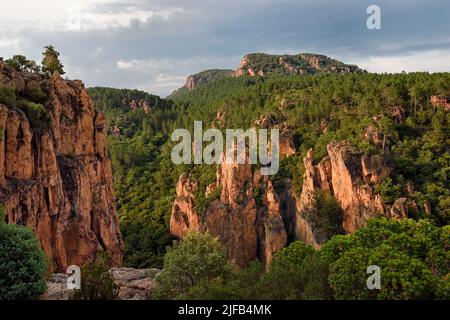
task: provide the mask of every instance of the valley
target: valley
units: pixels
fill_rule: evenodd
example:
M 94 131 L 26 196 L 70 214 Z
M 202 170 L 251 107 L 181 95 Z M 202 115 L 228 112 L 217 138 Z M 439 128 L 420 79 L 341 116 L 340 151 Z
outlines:
M 396 261 L 416 261 L 404 267 L 411 275 L 408 281 L 420 283 L 420 289 L 413 292 L 400 288 L 374 293 L 363 291 L 362 298 L 437 298 L 448 294 L 448 229 L 450 213 L 449 167 L 449 115 L 445 97 L 450 94 L 450 73 L 422 73 L 374 74 L 322 55 L 310 54 L 288 55 L 247 54 L 235 71 L 214 69 L 187 77 L 186 85 L 164 98 L 141 91 L 100 87 L 85 88 L 80 80 L 63 80 L 57 72 L 48 77 L 31 72 L 19 71 L 0 61 L 0 126 L 2 134 L 0 160 L 0 199 L 5 208 L 6 222 L 27 226 L 33 230 L 46 255 L 53 263 L 53 271 L 62 271 L 71 264 L 84 265 L 96 260 L 100 251 L 109 254 L 108 266 L 162 271 L 155 281 L 144 285 L 152 289 L 153 298 L 211 299 L 216 298 L 261 299 L 312 299 L 353 298 L 350 288 L 361 280 L 346 278 L 355 268 L 364 275 L 367 262 L 373 261 L 394 273 L 400 272 Z M 205 129 L 215 129 L 225 135 L 227 129 L 279 129 L 280 154 L 279 169 L 275 175 L 263 175 L 261 165 L 246 163 L 174 163 L 170 157 L 177 142 L 170 139 L 175 129 L 183 129 L 193 137 L 198 120 Z M 428 277 L 415 277 L 419 269 Z M 187 275 L 181 277 L 175 271 L 182 269 Z

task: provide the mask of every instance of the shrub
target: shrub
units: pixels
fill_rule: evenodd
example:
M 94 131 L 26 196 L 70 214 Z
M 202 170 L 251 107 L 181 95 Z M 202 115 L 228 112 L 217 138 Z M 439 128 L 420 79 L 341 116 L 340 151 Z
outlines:
M 157 222 L 141 221 L 145 219 L 124 219 L 121 223 L 121 232 L 125 241 L 124 254 L 124 266 L 141 269 L 144 268 L 162 268 L 164 263 L 164 256 L 167 246 L 171 245 L 175 239 L 161 223 Z
M 36 103 L 26 101 L 21 103 L 20 107 L 25 113 L 31 125 L 34 130 L 39 130 L 47 127 L 47 125 L 51 122 L 51 118 L 49 113 L 43 105 Z
M 182 241 L 174 243 L 173 247 L 169 249 L 165 257 L 164 268 L 162 272 L 157 278 L 157 287 L 155 293 L 155 298 L 168 299 L 186 299 L 198 297 L 199 292 L 205 292 L 208 287 L 213 284 L 218 285 L 222 284 L 231 277 L 233 270 L 233 265 L 228 261 L 225 248 L 221 245 L 218 239 L 213 237 L 207 233 L 189 232 Z
M 449 271 L 448 248 L 450 241 L 450 230 L 448 226 L 441 228 L 437 227 L 427 220 L 414 221 L 410 219 L 398 220 L 382 218 L 369 220 L 367 227 L 361 229 L 352 235 L 334 237 L 321 248 L 321 256 L 330 263 L 330 271 L 329 282 L 333 290 L 334 299 L 426 299 L 447 298 L 450 286 L 448 277 Z M 381 270 L 381 290 L 370 290 L 366 288 L 367 267 L 371 265 L 378 265 Z
M 315 208 L 305 214 L 305 217 L 314 227 L 315 236 L 319 243 L 323 243 L 332 237 L 333 235 L 342 234 L 343 232 L 342 224 L 343 220 L 343 212 L 339 204 L 333 196 L 319 189 L 315 196 Z
M 40 68 L 35 61 L 31 60 L 28 60 L 25 56 L 21 55 L 14 55 L 12 58 L 5 60 L 5 63 L 19 72 L 25 71 L 27 72 L 38 73 L 40 72 Z
M 317 251 L 311 246 L 299 241 L 296 241 L 276 253 L 268 272 L 262 276 L 260 287 L 261 289 L 261 294 L 260 298 L 267 299 L 326 299 L 330 297 L 330 289 L 327 283 L 328 273 L 328 266 L 325 261 L 321 259 Z
M 1 202 L 0 205 L 0 226 L 4 225 L 6 221 L 6 214 L 5 207 Z
M 112 276 L 109 272 L 110 257 L 106 253 L 98 255 L 94 261 L 81 268 L 81 289 L 75 291 L 73 298 L 75 300 L 115 300 L 118 294 L 118 289 L 113 280 Z
M 16 103 L 16 99 L 15 88 L 7 86 L 4 86 L 0 87 L 0 103 L 4 104 L 11 107 L 15 107 Z
M 46 288 L 46 284 L 44 279 L 47 268 L 45 255 L 31 229 L 13 224 L 5 224 L 3 219 L 0 223 L 0 300 L 34 299 L 43 294 Z
M 27 84 L 23 93 L 26 98 L 31 101 L 37 103 L 42 103 L 46 101 L 47 97 L 47 96 L 42 90 L 38 83 L 34 82 L 32 82 Z

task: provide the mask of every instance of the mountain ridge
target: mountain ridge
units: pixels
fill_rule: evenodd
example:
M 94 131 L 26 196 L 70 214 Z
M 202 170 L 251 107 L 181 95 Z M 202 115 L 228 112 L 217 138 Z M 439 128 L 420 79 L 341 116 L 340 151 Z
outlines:
M 168 98 L 186 90 L 189 91 L 193 90 L 200 86 L 229 77 L 237 77 L 248 76 L 253 77 L 257 76 L 264 77 L 278 74 L 291 75 L 297 75 L 301 76 L 310 74 L 325 73 L 365 73 L 366 71 L 355 65 L 347 64 L 322 54 L 312 53 L 284 54 L 250 53 L 244 55 L 239 65 L 235 70 L 227 69 L 208 69 L 189 75 L 187 78 L 184 86 L 172 92 Z

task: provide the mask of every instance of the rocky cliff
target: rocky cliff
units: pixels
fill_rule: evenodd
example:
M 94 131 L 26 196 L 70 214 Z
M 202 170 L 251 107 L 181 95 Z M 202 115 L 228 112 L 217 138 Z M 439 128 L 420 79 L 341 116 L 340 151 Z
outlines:
M 275 74 L 285 74 L 302 75 L 320 73 L 346 73 L 365 72 L 354 65 L 348 65 L 341 62 L 322 55 L 317 54 L 303 53 L 295 55 L 273 55 L 260 53 L 246 54 L 235 72 L 235 76 L 265 76 Z
M 236 70 L 220 69 L 210 69 L 188 76 L 185 85 L 171 94 L 168 98 L 174 98 L 182 92 L 190 91 L 198 87 L 227 77 L 256 76 L 267 76 L 275 74 L 301 75 L 321 73 L 361 73 L 366 72 L 354 65 L 344 64 L 343 62 L 318 54 L 304 53 L 293 55 L 275 55 L 260 53 L 251 53 L 244 56 Z
M 322 192 L 334 198 L 339 208 L 335 213 L 342 216 L 330 218 L 334 221 L 341 221 L 342 225 L 335 228 L 351 234 L 365 225 L 367 219 L 380 215 L 396 218 L 405 218 L 408 214 L 408 207 L 412 204 L 405 198 L 398 199 L 392 206 L 387 206 L 380 195 L 376 194 L 375 187 L 390 175 L 394 168 L 392 160 L 388 154 L 383 154 L 368 156 L 354 154 L 349 144 L 344 142 L 340 142 L 327 145 L 328 156 L 315 165 L 313 151 L 309 150 L 304 160 L 305 172 L 301 195 L 296 195 L 292 190 L 289 179 L 284 179 L 279 185 L 285 186 L 276 191 L 271 180 L 260 175 L 258 170 L 249 165 L 221 164 L 218 168 L 216 182 L 204 190 L 198 190 L 197 182 L 184 173 L 180 178 L 177 185 L 177 196 L 173 205 L 170 227 L 172 233 L 182 239 L 188 230 L 206 231 L 215 236 L 219 236 L 222 242 L 229 249 L 229 255 L 240 266 L 245 266 L 252 260 L 257 258 L 266 263 L 270 262 L 274 253 L 286 245 L 289 238 L 296 239 L 318 246 L 328 240 L 331 235 L 323 232 L 323 226 L 317 223 L 329 217 L 317 217 L 313 215 L 323 214 L 317 210 L 317 194 Z M 213 193 L 218 187 L 220 192 L 218 199 L 212 200 L 204 210 L 198 213 L 196 203 L 196 192 Z
M 302 241 L 316 245 L 323 243 L 329 239 L 321 237 L 318 233 L 318 228 L 304 217 L 315 213 L 317 191 L 321 190 L 335 197 L 342 210 L 342 227 L 345 232 L 352 233 L 364 225 L 367 220 L 371 217 L 385 214 L 383 199 L 374 192 L 374 185 L 380 183 L 392 173 L 393 163 L 388 155 L 359 156 L 352 154 L 350 146 L 344 142 L 340 143 L 332 143 L 327 146 L 328 156 L 321 160 L 317 165 L 313 165 L 314 158 L 313 151 L 309 150 L 304 160 L 305 174 L 302 190 L 297 206 L 297 222 L 296 237 Z
M 119 228 L 112 185 L 112 174 L 106 148 L 106 137 L 107 125 L 104 115 L 97 112 L 81 81 L 68 81 L 55 74 L 49 79 L 45 79 L 38 75 L 29 73 L 18 73 L 0 61 L 0 88 L 3 93 L 0 105 L 0 201 L 6 206 L 7 222 L 25 225 L 33 229 L 46 254 L 53 263 L 55 269 L 62 270 L 70 264 L 81 265 L 91 260 L 99 250 L 107 250 L 110 254 L 114 265 L 121 265 L 123 244 Z
M 214 69 L 209 69 L 211 70 L 206 70 L 189 76 L 187 79 L 184 87 L 189 90 L 193 90 L 199 86 L 227 77 L 231 77 L 233 75 L 233 71 L 232 70 Z
M 216 182 L 207 187 L 206 190 L 198 190 L 198 185 L 186 174 L 181 175 L 177 185 L 177 196 L 173 205 L 170 226 L 171 232 L 180 238 L 184 237 L 188 230 L 206 231 L 215 236 L 219 236 L 221 241 L 228 249 L 229 257 L 242 267 L 247 265 L 251 261 L 258 258 L 266 263 L 270 262 L 274 253 L 286 245 L 289 223 L 284 223 L 290 219 L 288 215 L 289 210 L 281 210 L 288 206 L 287 200 L 279 196 L 267 176 L 261 176 L 258 169 L 253 170 L 250 164 L 241 165 L 235 164 L 222 164 L 218 166 Z M 218 198 L 213 200 L 200 212 L 196 210 L 195 201 L 197 192 L 206 192 L 206 197 L 218 192 Z

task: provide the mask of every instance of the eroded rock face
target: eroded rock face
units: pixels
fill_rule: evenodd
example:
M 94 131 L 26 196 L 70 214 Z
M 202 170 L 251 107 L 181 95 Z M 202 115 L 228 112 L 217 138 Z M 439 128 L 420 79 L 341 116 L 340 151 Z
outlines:
M 304 159 L 305 175 L 301 196 L 297 204 L 297 214 L 296 237 L 305 242 L 315 245 L 319 245 L 327 240 L 318 237 L 313 226 L 305 218 L 306 213 L 313 210 L 316 204 L 315 194 L 320 189 L 334 196 L 341 207 L 343 212 L 343 230 L 348 233 L 352 233 L 364 225 L 368 218 L 381 214 L 386 214 L 382 198 L 374 192 L 373 185 L 381 182 L 390 175 L 393 169 L 393 164 L 388 155 L 375 155 L 371 157 L 352 155 L 348 144 L 342 143 L 332 143 L 327 146 L 328 156 L 321 160 L 318 165 L 313 165 L 314 155 L 310 149 Z
M 193 90 L 202 85 L 216 81 L 224 78 L 233 76 L 233 70 L 217 69 L 208 69 L 210 70 L 205 70 L 201 72 L 191 75 L 188 77 L 184 86 L 188 90 Z
M 35 82 L 45 95 L 47 102 L 43 105 L 51 120 L 31 124 L 24 112 L 12 106 L 0 105 L 0 177 L 0 201 L 6 205 L 7 222 L 25 225 L 33 229 L 45 252 L 57 270 L 64 270 L 69 264 L 82 265 L 92 260 L 98 250 L 107 250 L 110 254 L 114 265 L 121 265 L 123 243 L 119 228 L 112 185 L 112 172 L 106 149 L 106 138 L 107 124 L 104 116 L 96 111 L 81 81 L 73 81 L 63 80 L 57 73 L 47 80 L 34 75 L 17 73 L 0 62 L 0 84 L 14 86 L 18 96 L 22 95 L 30 81 Z
M 297 196 L 292 192 L 289 179 L 285 179 L 281 184 L 284 188 L 276 190 L 268 177 L 260 175 L 259 170 L 253 168 L 248 164 L 223 164 L 219 165 L 215 182 L 207 186 L 206 190 L 199 190 L 196 182 L 185 173 L 180 177 L 177 187 L 177 196 L 172 208 L 171 232 L 181 238 L 190 230 L 206 231 L 215 236 L 219 236 L 222 242 L 229 249 L 229 255 L 240 266 L 245 266 L 252 260 L 257 258 L 266 263 L 271 261 L 274 253 L 286 245 L 289 241 L 297 239 L 318 247 L 329 239 L 329 234 L 311 220 L 311 214 L 318 214 L 316 201 L 319 190 L 333 196 L 342 210 L 342 214 L 339 218 L 342 222 L 342 232 L 351 233 L 364 226 L 369 218 L 382 215 L 394 218 L 407 218 L 409 203 L 404 199 L 398 199 L 391 208 L 383 202 L 382 197 L 374 191 L 375 186 L 391 175 L 394 167 L 389 155 L 362 156 L 353 154 L 348 143 L 332 143 L 327 146 L 328 155 L 315 166 L 313 151 L 309 151 L 304 159 L 305 175 L 301 194 Z M 216 188 L 221 188 L 219 198 L 212 201 L 201 213 L 195 210 L 195 193 L 204 191 L 206 195 L 212 195 Z
M 286 225 L 282 213 L 282 207 L 287 206 L 285 198 L 281 201 L 270 180 L 265 176 L 261 176 L 258 170 L 252 170 L 251 164 L 222 164 L 218 168 L 216 182 L 208 186 L 206 193 L 211 194 L 215 188 L 221 187 L 219 199 L 214 200 L 201 212 L 197 212 L 195 208 L 195 192 L 205 192 L 205 190 L 198 190 L 186 173 L 180 177 L 177 187 L 177 196 L 173 205 L 170 227 L 172 234 L 182 238 L 188 230 L 206 231 L 215 236 L 219 236 L 220 240 L 228 249 L 229 256 L 238 266 L 243 267 L 253 260 L 258 258 L 266 263 L 270 262 L 274 253 L 286 245 L 287 239 Z
M 247 76 L 265 76 L 273 74 L 287 74 L 302 75 L 320 73 L 359 73 L 364 71 L 353 65 L 348 65 L 341 62 L 322 55 L 305 53 L 294 55 L 275 55 L 256 53 L 245 55 L 234 74 L 236 77 Z
M 172 213 L 170 223 L 170 230 L 172 234 L 180 238 L 183 238 L 189 230 L 195 231 L 199 231 L 199 215 L 196 210 L 195 205 L 195 194 L 197 191 L 197 183 L 191 180 L 188 174 L 184 173 L 179 178 L 176 189 L 177 196 L 172 207 Z
M 363 172 L 361 159 L 351 155 L 348 145 L 344 143 L 328 144 L 327 149 L 331 164 L 333 194 L 341 206 L 344 212 L 344 217 L 343 226 L 345 231 L 352 233 L 358 228 L 364 226 L 367 219 L 381 213 L 384 214 L 384 208 L 381 196 L 374 194 L 372 187 L 362 183 L 364 180 L 362 176 Z M 384 172 L 383 177 L 388 176 L 394 167 L 388 166 L 376 169 Z M 381 183 L 381 177 L 377 176 L 376 181 Z
M 444 96 L 432 96 L 430 99 L 432 106 L 440 108 L 444 108 L 445 111 L 450 111 L 450 97 Z
M 373 126 L 371 125 L 369 125 L 369 126 L 365 128 L 364 136 L 367 142 L 371 144 L 376 146 L 381 147 L 383 143 L 383 134 Z
M 136 110 L 141 109 L 146 113 L 148 113 L 150 111 L 150 107 L 147 101 L 143 99 L 139 100 L 131 100 L 129 103 L 129 108 L 133 110 Z

